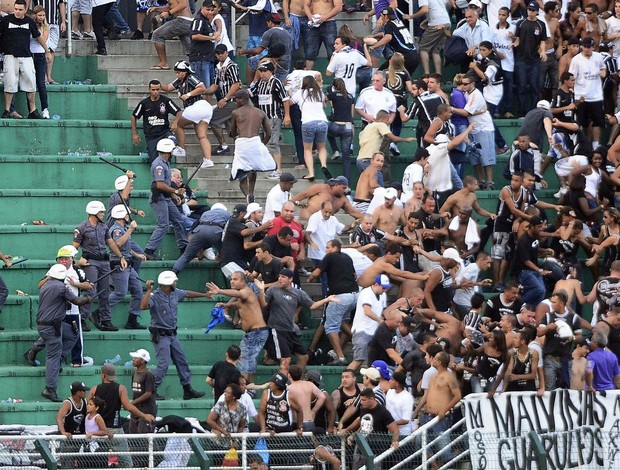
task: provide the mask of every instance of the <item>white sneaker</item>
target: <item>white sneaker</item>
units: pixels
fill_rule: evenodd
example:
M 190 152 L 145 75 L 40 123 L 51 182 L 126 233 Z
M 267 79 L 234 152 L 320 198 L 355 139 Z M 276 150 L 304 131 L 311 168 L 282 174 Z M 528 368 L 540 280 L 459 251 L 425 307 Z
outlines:
M 274 171 L 270 173 L 267 177 L 269 179 L 279 179 L 281 175 L 281 174 L 274 170 Z
M 562 196 L 568 192 L 568 187 L 563 186 L 565 187 L 561 187 L 558 192 L 555 193 L 554 196 L 557 200 L 558 199 Z
M 204 169 L 209 168 L 214 166 L 214 162 L 212 160 L 204 159 L 201 165 L 201 169 Z
M 341 157 L 341 153 L 339 151 L 335 151 L 332 156 L 331 158 L 332 162 L 333 160 L 337 160 Z
M 95 33 L 92 31 L 88 32 L 82 32 L 83 38 L 88 39 L 96 39 Z
M 327 354 L 327 356 L 331 359 L 335 361 L 339 359 L 337 354 L 336 354 L 334 350 L 329 350 Z
M 77 40 L 83 39 L 83 36 L 81 32 L 79 31 L 71 31 L 71 33 L 72 39 Z
M 44 119 L 50 119 L 50 114 L 48 109 L 47 108 L 42 110 L 42 115 Z
M 209 248 L 204 251 L 204 255 L 206 259 L 211 260 L 215 260 L 216 256 L 214 251 L 213 248 Z
M 172 155 L 176 157 L 185 157 L 186 155 L 186 154 L 185 150 L 181 147 L 178 146 L 174 148 L 172 152 Z

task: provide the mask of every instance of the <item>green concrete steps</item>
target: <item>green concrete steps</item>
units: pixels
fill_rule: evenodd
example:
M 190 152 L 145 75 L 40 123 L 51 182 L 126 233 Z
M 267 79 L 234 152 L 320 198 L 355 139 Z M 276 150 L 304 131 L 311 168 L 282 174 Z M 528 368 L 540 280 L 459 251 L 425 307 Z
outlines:
M 50 115 L 59 115 L 61 120 L 89 118 L 97 120 L 120 119 L 131 119 L 126 99 L 117 96 L 117 87 L 113 85 L 47 85 Z M 15 107 L 25 118 L 27 112 L 26 98 L 24 93 L 18 93 L 16 98 Z M 40 112 L 40 102 L 37 98 L 37 105 Z
M 0 271 L 0 275 L 6 283 L 11 294 L 15 294 L 17 289 L 31 295 L 36 295 L 38 291 L 37 284 L 53 263 L 58 247 L 71 242 L 70 238 L 62 243 L 56 243 L 48 245 L 49 255 L 44 259 L 30 259 L 26 262 L 6 270 Z M 215 261 L 192 261 L 179 275 L 178 287 L 185 289 L 203 292 L 206 282 L 210 281 L 222 286 L 224 285 L 224 277 Z M 140 271 L 140 277 L 145 280 L 156 280 L 161 271 L 171 269 L 176 257 L 166 261 L 151 261 L 143 262 Z M 2 321 L 2 316 L 0 316 L 0 324 Z
M 90 200 L 99 200 L 107 206 L 114 189 L 2 189 L 0 193 L 3 203 L 0 209 L 0 219 L 5 226 L 0 228 L 0 232 L 5 229 L 15 232 L 15 228 L 7 228 L 14 224 L 29 224 L 34 220 L 43 220 L 48 224 L 73 224 L 78 225 L 86 219 L 85 207 Z M 157 224 L 154 213 L 149 204 L 150 191 L 141 190 L 132 192 L 131 203 L 134 208 L 144 210 L 145 217 L 135 217 L 140 229 L 137 233 L 152 232 L 153 228 L 148 226 Z M 206 203 L 207 191 L 198 191 L 196 195 L 200 204 Z M 106 179 L 104 183 L 113 188 L 114 180 Z M 27 227 L 21 231 L 29 231 Z M 58 229 L 65 232 L 64 227 Z

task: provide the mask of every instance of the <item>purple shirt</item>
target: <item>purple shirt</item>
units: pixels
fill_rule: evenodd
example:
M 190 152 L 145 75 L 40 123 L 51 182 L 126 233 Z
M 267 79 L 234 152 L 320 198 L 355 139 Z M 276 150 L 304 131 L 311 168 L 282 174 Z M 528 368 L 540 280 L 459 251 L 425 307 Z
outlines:
M 467 99 L 462 91 L 454 88 L 450 96 L 450 105 L 455 108 L 464 109 L 467 102 Z M 454 113 L 451 118 L 452 123 L 456 126 L 468 126 L 469 122 L 467 117 L 461 116 Z
M 620 375 L 620 367 L 618 364 L 618 359 L 611 351 L 604 349 L 596 349 L 587 355 L 587 370 L 593 372 L 593 378 L 592 382 L 594 390 L 598 391 L 607 390 L 615 390 L 614 379 L 614 375 Z

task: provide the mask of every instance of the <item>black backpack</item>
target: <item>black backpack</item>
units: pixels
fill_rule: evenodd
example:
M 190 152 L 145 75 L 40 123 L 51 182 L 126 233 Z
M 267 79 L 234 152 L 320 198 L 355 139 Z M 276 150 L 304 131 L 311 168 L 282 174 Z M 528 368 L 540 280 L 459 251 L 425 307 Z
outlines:
M 458 36 L 452 36 L 446 39 L 443 50 L 445 63 L 459 65 L 471 63 L 471 57 L 468 56 L 466 52 L 468 48 L 464 39 Z

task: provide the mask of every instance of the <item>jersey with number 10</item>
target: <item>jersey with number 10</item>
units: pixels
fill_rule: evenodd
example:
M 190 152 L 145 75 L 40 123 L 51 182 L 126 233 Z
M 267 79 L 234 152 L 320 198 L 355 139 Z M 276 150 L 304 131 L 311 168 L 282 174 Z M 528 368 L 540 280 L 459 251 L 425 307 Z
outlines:
M 358 68 L 366 65 L 368 60 L 357 50 L 347 46 L 339 51 L 334 53 L 327 68 L 328 71 L 334 74 L 335 78 L 341 78 L 344 80 L 347 92 L 353 96 L 356 94 L 356 72 Z

